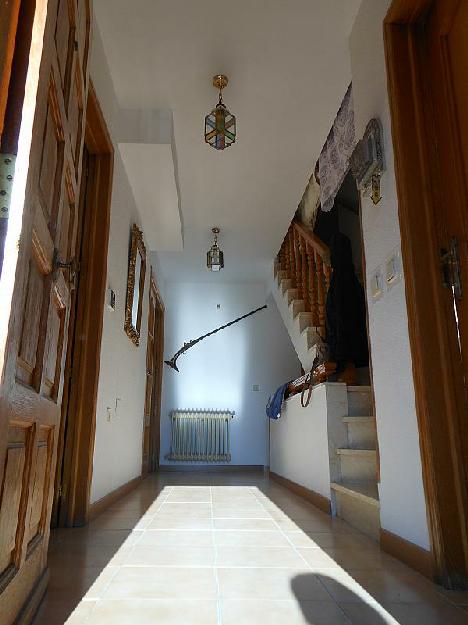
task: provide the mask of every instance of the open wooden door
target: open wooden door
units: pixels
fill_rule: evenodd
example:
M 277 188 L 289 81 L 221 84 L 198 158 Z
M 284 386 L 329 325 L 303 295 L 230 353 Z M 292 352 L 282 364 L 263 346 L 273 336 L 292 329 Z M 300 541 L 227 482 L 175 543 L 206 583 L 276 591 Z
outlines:
M 149 295 L 147 352 L 147 373 L 145 399 L 145 407 L 143 435 L 142 471 L 143 475 L 158 468 L 159 464 L 160 432 L 160 415 L 162 376 L 164 331 L 164 307 L 154 279 L 153 272 L 151 271 Z
M 0 392 L 0 625 L 11 625 L 23 607 L 19 622 L 26 622 L 45 586 L 49 529 L 60 418 L 71 292 L 74 287 L 75 270 L 74 263 L 81 162 L 85 117 L 84 105 L 88 87 L 88 59 L 90 24 L 90 8 L 88 0 L 51 0 L 47 3 L 36 2 L 36 20 L 46 17 L 30 149 L 21 231 Z
M 391 111 L 407 306 L 425 491 L 436 579 L 451 588 L 466 588 L 468 583 L 468 291 L 468 4 L 465 0 L 394 0 L 385 21 L 385 35 Z

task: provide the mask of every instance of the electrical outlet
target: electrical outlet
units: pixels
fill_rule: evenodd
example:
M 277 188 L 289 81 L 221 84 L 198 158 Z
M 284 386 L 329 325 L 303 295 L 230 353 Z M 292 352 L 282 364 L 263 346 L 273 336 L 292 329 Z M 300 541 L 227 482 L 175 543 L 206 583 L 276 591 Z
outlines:
M 254 391 L 258 392 L 260 390 L 260 386 L 258 384 L 254 384 L 252 387 L 252 391 Z

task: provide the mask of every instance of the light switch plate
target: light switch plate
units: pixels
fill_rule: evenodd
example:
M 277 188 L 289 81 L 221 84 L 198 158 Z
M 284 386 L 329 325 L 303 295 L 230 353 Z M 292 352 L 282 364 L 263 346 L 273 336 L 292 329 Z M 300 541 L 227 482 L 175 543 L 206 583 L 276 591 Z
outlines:
M 382 297 L 383 293 L 383 279 L 382 272 L 380 267 L 376 268 L 370 278 L 370 291 L 372 300 L 376 301 Z
M 252 391 L 259 391 L 260 389 L 259 385 L 258 384 L 254 384 L 252 387 Z
M 385 277 L 386 287 L 388 291 L 401 280 L 401 262 L 399 250 L 394 250 L 385 262 Z
M 108 296 L 107 305 L 109 310 L 114 311 L 115 311 L 116 303 L 116 295 L 114 290 L 113 289 L 109 287 L 108 290 Z

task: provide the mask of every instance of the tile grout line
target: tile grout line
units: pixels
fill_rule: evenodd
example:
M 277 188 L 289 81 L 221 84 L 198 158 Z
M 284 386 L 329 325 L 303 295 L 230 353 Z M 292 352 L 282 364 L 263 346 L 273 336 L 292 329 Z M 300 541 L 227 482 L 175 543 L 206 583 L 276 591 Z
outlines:
M 211 516 L 212 536 L 212 540 L 214 552 L 214 561 L 213 572 L 215 580 L 216 586 L 216 601 L 217 621 L 217 625 L 222 625 L 221 609 L 220 588 L 219 579 L 217 569 L 218 557 L 218 553 L 217 544 L 215 538 L 215 525 L 214 521 L 213 500 L 213 494 L 212 487 L 210 484 L 210 504 Z

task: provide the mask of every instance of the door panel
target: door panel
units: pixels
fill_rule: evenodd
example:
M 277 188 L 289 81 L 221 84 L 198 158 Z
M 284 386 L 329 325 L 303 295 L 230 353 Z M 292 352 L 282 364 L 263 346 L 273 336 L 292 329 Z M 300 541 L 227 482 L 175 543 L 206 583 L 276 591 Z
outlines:
M 58 436 L 60 425 L 64 365 L 67 349 L 67 338 L 73 277 L 67 266 L 75 255 L 80 164 L 84 132 L 84 104 L 87 95 L 88 77 L 83 71 L 83 60 L 89 48 L 89 0 L 49 0 L 26 191 L 24 215 L 13 302 L 13 314 L 8 340 L 3 381 L 0 391 L 0 430 L 9 434 L 0 440 L 0 625 L 11 625 L 46 566 Z M 85 16 L 77 26 L 76 15 Z
M 21 505 L 24 504 L 24 493 L 25 477 L 27 466 L 27 459 L 31 441 L 32 425 L 18 425 L 12 424 L 8 431 L 8 438 L 6 458 L 1 489 L 2 496 L 0 504 L 0 534 L 2 538 L 0 550 L 0 574 L 4 573 L 15 562 L 15 555 L 18 548 L 17 533 L 19 522 Z

